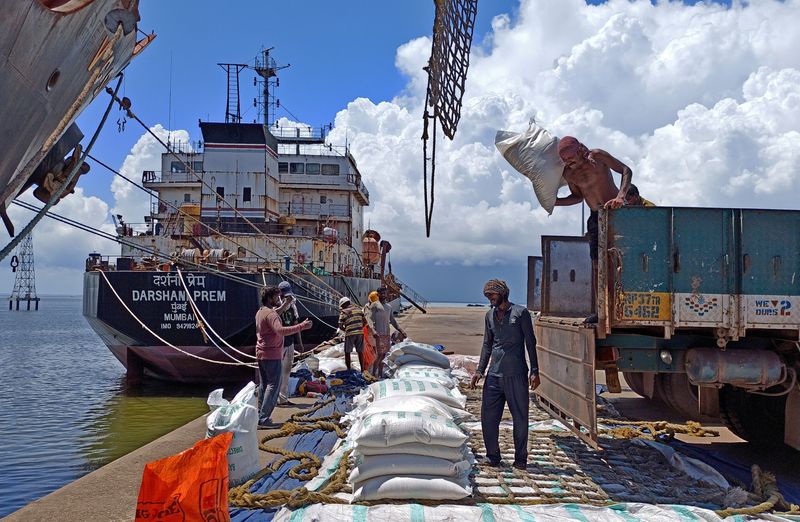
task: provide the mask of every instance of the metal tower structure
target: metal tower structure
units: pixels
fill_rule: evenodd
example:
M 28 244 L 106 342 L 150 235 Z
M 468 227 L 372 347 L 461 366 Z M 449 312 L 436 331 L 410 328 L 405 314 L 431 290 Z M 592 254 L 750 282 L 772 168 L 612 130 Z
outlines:
M 279 86 L 279 79 L 277 75 L 278 71 L 290 67 L 290 64 L 278 66 L 275 61 L 270 55 L 272 48 L 262 49 L 261 56 L 257 57 L 255 63 L 254 70 L 261 78 L 254 81 L 258 86 L 258 98 L 256 102 L 263 119 L 262 124 L 268 128 L 272 125 L 273 121 L 270 121 L 270 117 L 274 117 L 277 110 L 280 106 L 280 100 L 275 97 L 275 88 Z
M 38 310 L 40 298 L 36 295 L 34 260 L 33 251 L 32 234 L 28 234 L 18 246 L 16 255 L 12 256 L 11 263 L 12 270 L 16 273 L 14 288 L 9 299 L 9 310 L 12 310 L 12 305 L 16 300 L 16 310 L 20 310 L 20 301 L 27 301 L 27 310 L 31 310 L 31 302 L 35 302 L 35 310 Z
M 227 95 L 225 119 L 225 123 L 241 123 L 239 77 L 239 72 L 248 67 L 246 64 L 218 63 L 221 68 L 227 72 Z

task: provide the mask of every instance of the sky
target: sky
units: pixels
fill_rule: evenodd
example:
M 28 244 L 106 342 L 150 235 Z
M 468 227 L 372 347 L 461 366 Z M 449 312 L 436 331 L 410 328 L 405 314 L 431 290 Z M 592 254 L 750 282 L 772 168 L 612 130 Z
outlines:
M 425 238 L 422 180 L 421 119 L 434 8 L 430 0 L 307 2 L 302 10 L 288 2 L 239 1 L 220 7 L 220 3 L 142 0 L 140 29 L 159 36 L 127 70 L 122 90 L 133 102 L 133 111 L 164 137 L 171 128 L 173 139 L 199 139 L 198 119 L 220 122 L 224 117 L 226 77 L 217 62 L 250 63 L 262 47 L 271 47 L 278 64 L 292 64 L 280 72 L 280 117 L 317 127 L 332 122 L 331 143 L 349 145 L 372 196 L 365 220 L 393 244 L 391 262 L 399 278 L 433 301 L 480 301 L 484 280 L 497 276 L 510 282 L 513 300 L 524 302 L 527 256 L 540 254 L 540 235 L 576 235 L 581 233 L 581 206 L 558 207 L 549 217 L 535 199 L 530 182 L 508 164 L 493 145 L 497 130 L 524 131 L 531 117 L 557 136 L 574 135 L 592 148 L 603 148 L 631 167 L 641 194 L 659 205 L 800 209 L 800 33 L 794 24 L 800 17 L 800 1 L 705 2 L 541 0 L 480 0 L 461 121 L 454 141 L 438 140 L 436 198 L 431 238 Z M 83 262 L 89 251 L 116 254 L 119 247 L 45 220 L 34 233 L 38 292 L 80 294 Z M 148 208 L 147 197 L 96 165 L 55 211 L 111 231 L 110 213 L 122 213 L 128 222 L 140 222 Z M 133 120 L 118 133 L 115 110 L 93 154 L 137 180 L 145 169 L 158 170 L 160 149 Z M 241 72 L 243 121 L 255 119 L 253 73 Z M 92 133 L 108 100 L 103 94 L 78 119 L 85 134 Z M 13 288 L 13 273 L 0 270 L 0 295 Z M 20 229 L 31 216 L 28 212 L 12 207 L 10 214 Z

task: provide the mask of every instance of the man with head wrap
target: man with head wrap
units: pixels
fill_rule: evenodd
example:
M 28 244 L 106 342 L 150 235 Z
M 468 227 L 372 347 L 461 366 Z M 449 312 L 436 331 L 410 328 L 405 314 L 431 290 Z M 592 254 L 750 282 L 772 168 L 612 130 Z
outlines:
M 573 136 L 564 136 L 559 141 L 557 152 L 565 164 L 563 175 L 571 191 L 569 196 L 556 198 L 556 206 L 565 206 L 578 204 L 585 200 L 591 211 L 587 223 L 587 233 L 589 240 L 593 271 L 592 283 L 593 287 L 593 310 L 597 291 L 598 229 L 598 212 L 601 208 L 616 209 L 622 207 L 632 178 L 632 169 L 602 149 L 589 149 Z M 611 173 L 612 170 L 621 174 L 621 187 L 617 188 Z M 597 316 L 594 312 L 586 321 L 590 323 L 597 321 Z
M 540 385 L 536 344 L 531 317 L 527 308 L 509 302 L 509 289 L 504 280 L 492 279 L 484 287 L 484 293 L 492 308 L 486 313 L 483 345 L 478 366 L 469 386 L 474 389 L 488 367 L 488 374 L 483 388 L 481 410 L 482 431 L 486 450 L 486 463 L 492 466 L 500 466 L 499 427 L 506 401 L 512 416 L 515 453 L 513 466 L 518 469 L 527 469 L 528 414 L 529 389 L 534 390 Z M 530 372 L 525 357 L 525 348 L 530 362 Z
M 365 312 L 365 318 L 371 335 L 374 339 L 377 356 L 377 358 L 373 366 L 372 373 L 377 377 L 382 377 L 383 373 L 383 360 L 388 353 L 391 345 L 391 338 L 390 325 L 394 327 L 400 334 L 402 339 L 406 337 L 405 333 L 399 325 L 394 317 L 391 305 L 386 301 L 387 295 L 387 288 L 381 286 L 377 291 L 377 300 L 373 301 L 370 293 L 370 301 Z

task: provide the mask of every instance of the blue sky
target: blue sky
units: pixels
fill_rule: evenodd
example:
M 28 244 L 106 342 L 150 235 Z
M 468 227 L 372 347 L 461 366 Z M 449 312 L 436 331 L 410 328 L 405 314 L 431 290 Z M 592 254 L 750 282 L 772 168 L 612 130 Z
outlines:
M 198 139 L 197 121 L 223 121 L 226 101 L 226 75 L 216 63 L 245 63 L 251 65 L 262 47 L 274 47 L 272 54 L 279 64 L 292 66 L 280 72 L 280 87 L 276 92 L 284 108 L 278 111 L 278 116 L 292 118 L 292 114 L 315 127 L 327 124 L 353 99 L 363 96 L 375 101 L 390 100 L 404 90 L 407 79 L 394 65 L 397 47 L 412 39 L 430 34 L 435 6 L 431 0 L 412 0 L 400 2 L 380 2 L 361 0 L 326 2 L 315 0 L 306 3 L 300 10 L 295 2 L 240 0 L 224 5 L 217 2 L 163 1 L 144 0 L 141 5 L 141 29 L 158 35 L 149 48 L 129 66 L 125 74 L 124 92 L 133 102 L 133 111 L 150 126 L 160 122 L 166 128 L 170 117 L 170 67 L 172 78 L 172 129 L 186 129 Z M 95 148 L 97 157 L 119 166 L 141 134 L 141 127 L 129 121 L 123 134 L 118 134 L 115 124 L 110 124 Z M 477 45 L 490 28 L 491 19 L 499 13 L 514 13 L 518 3 L 510 0 L 484 0 L 479 6 L 475 35 Z M 258 115 L 251 101 L 256 96 L 251 69 L 240 72 L 241 102 L 243 121 L 250 121 Z M 111 200 L 109 173 L 95 170 L 81 181 L 87 192 Z M 102 94 L 78 121 L 85 133 L 91 132 L 105 107 L 108 97 Z
M 576 135 L 591 147 L 604 148 L 630 166 L 642 194 L 660 205 L 777 208 L 798 208 L 800 196 L 800 74 L 800 35 L 795 26 L 800 16 L 800 0 L 746 2 L 659 2 L 615 0 L 588 5 L 580 0 L 481 0 L 461 123 L 455 141 L 441 141 L 437 156 L 437 197 L 432 239 L 425 238 L 422 206 L 421 119 L 425 80 L 421 69 L 429 55 L 434 6 L 431 0 L 310 2 L 239 1 L 230 3 L 142 0 L 140 29 L 159 36 L 127 70 L 123 93 L 132 99 L 134 111 L 147 123 L 186 131 L 198 139 L 197 119 L 220 121 L 224 116 L 226 79 L 217 62 L 252 63 L 262 46 L 274 46 L 273 57 L 291 67 L 281 72 L 279 96 L 285 109 L 277 114 L 315 126 L 334 122 L 331 139 L 336 145 L 348 140 L 372 196 L 366 219 L 393 243 L 392 262 L 398 276 L 425 295 L 440 301 L 476 301 L 485 278 L 504 277 L 512 284 L 512 299 L 524 299 L 526 257 L 540 253 L 540 235 L 578 234 L 581 229 L 581 207 L 560 207 L 549 216 L 536 201 L 529 181 L 512 169 L 497 151 L 493 142 L 497 130 L 522 131 L 532 116 L 555 135 Z M 118 248 L 44 223 L 35 240 L 41 292 L 79 293 L 83 258 L 91 249 L 114 255 Z M 57 211 L 96 226 L 108 226 L 110 209 L 121 209 L 129 222 L 141 220 L 148 203 L 111 187 L 113 176 L 98 167 L 80 180 L 80 191 L 60 204 Z M 124 133 L 117 133 L 115 112 L 94 151 L 96 156 L 138 178 L 142 169 L 157 169 L 157 151 L 142 138 L 143 130 L 130 120 Z M 240 74 L 244 121 L 255 118 L 253 72 Z M 86 134 L 91 134 L 108 99 L 102 94 L 78 121 Z M 0 272 L 0 289 L 13 285 L 10 273 Z M 21 226 L 30 216 L 11 213 Z

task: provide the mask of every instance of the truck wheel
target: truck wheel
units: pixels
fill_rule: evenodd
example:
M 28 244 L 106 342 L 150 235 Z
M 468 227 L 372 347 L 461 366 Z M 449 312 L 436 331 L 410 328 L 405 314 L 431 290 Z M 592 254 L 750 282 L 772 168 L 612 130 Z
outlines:
M 752 443 L 762 445 L 780 445 L 784 442 L 785 420 L 785 409 L 786 397 L 769 397 L 747 393 L 744 389 L 725 386 L 720 391 L 720 412 L 723 422 L 738 436 Z
M 622 373 L 624 378 L 630 389 L 642 397 L 647 398 L 644 389 L 643 374 L 642 372 L 624 371 Z
M 658 383 L 658 375 L 655 375 L 653 394 L 652 398 L 646 396 L 644 381 L 646 376 L 644 372 L 622 371 L 624 378 L 630 389 L 642 397 L 651 400 L 658 402 L 662 402 L 660 387 Z
M 698 402 L 698 391 L 697 386 L 693 385 L 689 382 L 688 377 L 685 373 L 665 373 L 657 376 L 657 381 L 661 399 L 674 410 L 679 413 L 694 420 L 700 417 Z

